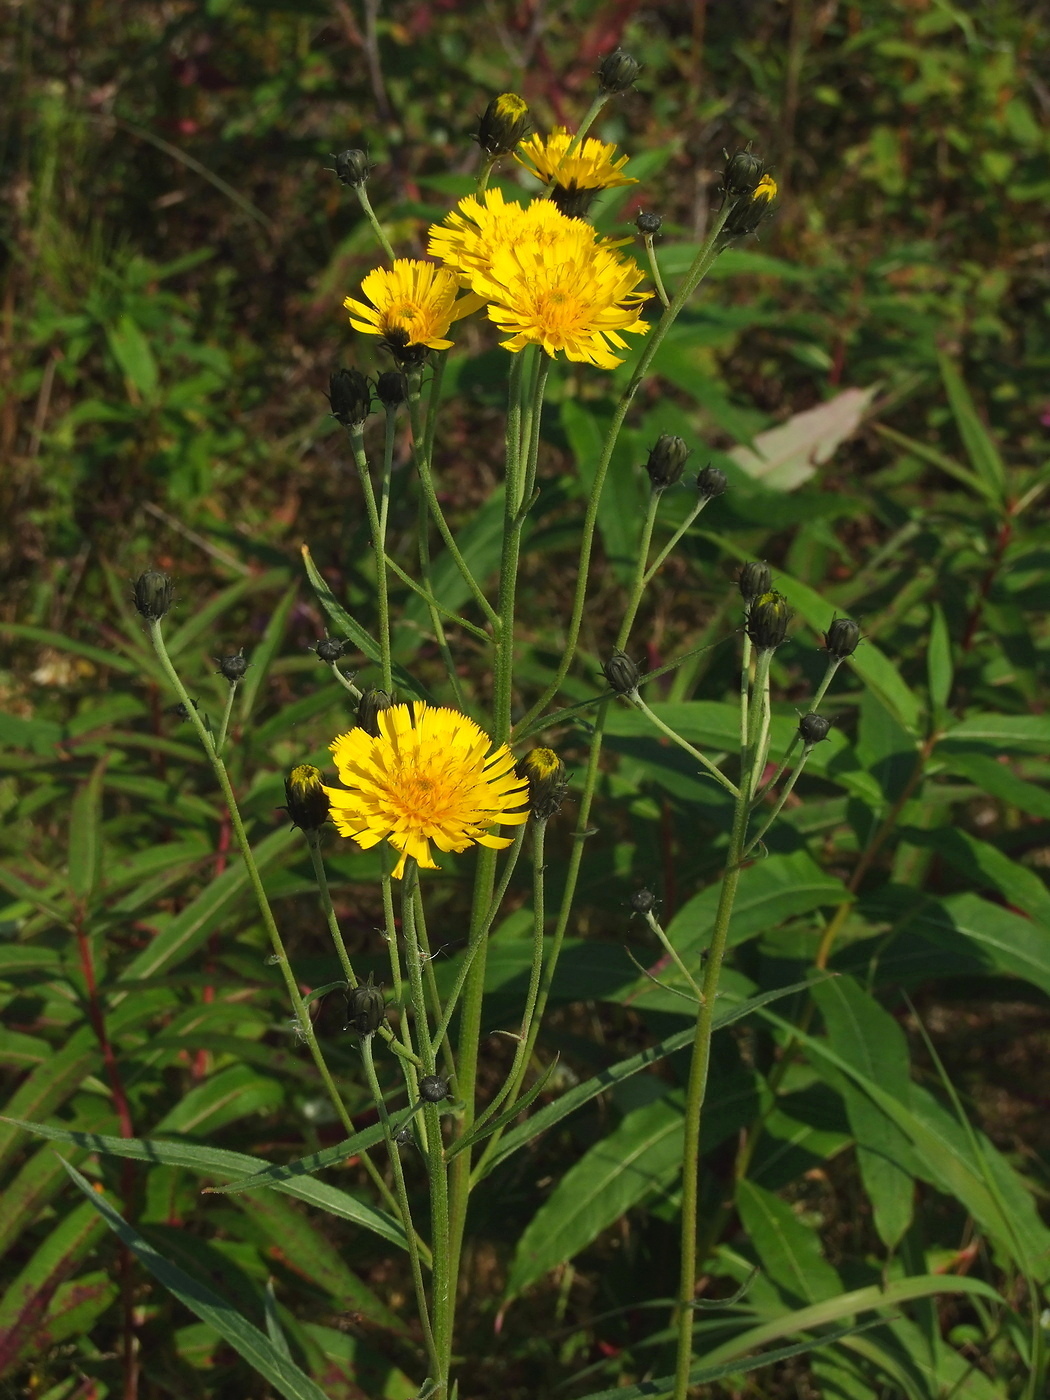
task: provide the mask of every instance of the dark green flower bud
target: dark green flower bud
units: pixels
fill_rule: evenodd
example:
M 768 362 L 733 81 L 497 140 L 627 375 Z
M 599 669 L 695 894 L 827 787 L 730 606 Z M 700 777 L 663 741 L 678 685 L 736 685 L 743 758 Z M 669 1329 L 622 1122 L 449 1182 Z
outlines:
M 333 416 L 345 427 L 358 426 L 364 422 L 371 410 L 371 389 L 368 380 L 359 370 L 340 368 L 333 372 L 330 378 L 329 400 Z
M 727 490 L 728 478 L 722 470 L 708 465 L 697 474 L 696 485 L 698 494 L 702 500 L 709 500 L 721 495 Z
M 853 620 L 848 618 L 836 618 L 824 635 L 827 652 L 835 659 L 844 660 L 854 653 L 861 638 L 860 626 Z
M 406 1125 L 399 1130 L 394 1136 L 394 1140 L 397 1145 L 402 1147 L 412 1145 L 414 1141 L 414 1134 L 411 1125 Z
M 517 765 L 519 775 L 528 781 L 529 802 L 532 815 L 538 820 L 546 820 L 557 814 L 565 797 L 567 789 L 565 765 L 556 753 L 548 748 L 535 748 L 523 757 Z
M 450 1097 L 448 1081 L 440 1075 L 425 1075 L 419 1082 L 419 1088 L 420 1096 L 424 1102 L 436 1104 Z
M 637 666 L 624 652 L 617 650 L 601 667 L 609 686 L 619 695 L 630 695 L 636 691 L 639 683 L 639 672 Z
M 559 210 L 568 218 L 584 218 L 599 191 L 595 188 L 578 188 L 574 186 L 569 188 L 556 185 L 549 197 Z
M 753 194 L 763 174 L 763 162 L 748 149 L 736 151 L 733 156 L 728 158 L 723 174 L 722 191 L 729 198 Z
M 641 234 L 648 236 L 656 235 L 661 230 L 663 219 L 659 214 L 653 213 L 640 212 L 635 221 L 636 227 Z
M 531 126 L 529 108 L 524 99 L 515 93 L 503 93 L 490 101 L 479 121 L 475 139 L 488 156 L 495 157 L 511 153 L 528 134 Z
M 379 737 L 378 714 L 392 706 L 392 697 L 384 690 L 374 687 L 368 687 L 363 691 L 359 700 L 355 720 L 355 724 L 373 737 Z
M 722 238 L 740 237 L 753 233 L 770 213 L 778 191 L 775 180 L 768 174 L 763 176 L 750 197 L 742 196 L 736 202 L 723 227 Z
M 826 739 L 831 726 L 829 720 L 816 713 L 810 713 L 801 718 L 798 728 L 798 735 L 806 746 L 811 746 Z
M 751 604 L 747 619 L 747 630 L 753 644 L 760 651 L 773 650 L 783 642 L 792 613 L 784 596 L 775 590 L 764 593 Z
M 324 788 L 320 770 L 311 765 L 300 765 L 293 769 L 285 780 L 286 810 L 293 825 L 307 832 L 317 831 L 329 818 L 329 800 Z
M 385 1018 L 385 1000 L 381 988 L 376 987 L 373 982 L 373 975 L 369 974 L 368 981 L 346 992 L 347 1008 L 347 1023 L 345 1029 L 352 1030 L 361 1037 L 373 1036 Z
M 750 604 L 755 598 L 769 591 L 771 587 L 772 578 L 769 566 L 763 561 L 745 564 L 741 570 L 738 582 L 741 595 L 746 603 Z
M 362 186 L 366 183 L 371 169 L 365 152 L 357 149 L 350 149 L 330 156 L 335 162 L 334 171 L 341 183 L 356 188 Z
M 189 706 L 183 702 L 178 702 L 173 708 L 174 713 L 180 720 L 188 720 L 190 717 L 190 705 L 194 711 L 199 712 L 199 704 L 197 700 L 191 698 Z
M 249 664 L 243 654 L 243 647 L 238 653 L 217 657 L 220 673 L 230 684 L 235 684 L 241 680 L 247 671 Z
M 636 60 L 621 48 L 617 48 L 603 58 L 597 71 L 599 87 L 601 91 L 610 95 L 623 95 L 632 87 L 640 71 L 640 66 Z
M 683 473 L 685 464 L 689 454 L 689 449 L 682 438 L 663 433 L 650 451 L 645 467 L 654 490 L 663 490 L 679 481 Z
M 147 620 L 154 621 L 162 619 L 171 606 L 173 594 L 173 585 L 169 574 L 156 570 L 148 570 L 139 576 L 133 586 L 133 600 L 138 613 Z
M 634 911 L 644 916 L 648 914 L 654 909 L 656 902 L 655 896 L 647 889 L 643 889 L 636 892 L 632 897 L 630 902 Z
M 393 409 L 398 407 L 406 400 L 407 394 L 404 374 L 398 370 L 389 370 L 382 373 L 378 376 L 376 384 L 376 396 L 386 409 Z
M 349 647 L 349 642 L 342 639 L 326 637 L 317 641 L 312 649 L 321 661 L 328 664 L 338 661 Z

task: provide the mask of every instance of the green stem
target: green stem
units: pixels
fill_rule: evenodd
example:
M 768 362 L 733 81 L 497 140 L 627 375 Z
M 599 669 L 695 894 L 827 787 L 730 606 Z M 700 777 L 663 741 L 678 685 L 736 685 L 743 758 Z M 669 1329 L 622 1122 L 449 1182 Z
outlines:
M 369 1086 L 382 1124 L 385 1130 L 388 1153 L 395 1181 L 398 1208 L 409 1245 L 409 1255 L 417 1306 L 431 1373 L 435 1376 L 440 1375 L 440 1356 L 431 1321 L 416 1234 L 412 1220 L 410 1203 L 399 1149 L 392 1132 L 383 1094 L 375 1069 L 372 1051 L 372 1037 L 364 1035 L 361 1039 L 361 1053 Z
M 351 426 L 349 433 L 352 450 L 364 493 L 376 569 L 378 628 L 383 690 L 389 694 L 392 689 L 391 641 L 387 573 L 385 559 L 384 534 L 364 446 L 362 424 Z
M 763 798 L 780 779 L 786 770 L 800 738 L 800 734 L 796 731 L 785 753 L 783 760 L 769 780 L 756 792 L 754 800 L 756 804 Z M 809 713 L 817 712 L 835 674 L 842 662 L 842 658 L 831 658 L 821 683 L 810 704 Z
M 439 1367 L 434 1378 L 446 1395 L 451 1361 L 455 1290 L 450 1275 L 450 1228 L 447 1172 L 438 1104 L 426 1102 L 423 1112 L 425 1134 L 423 1149 L 427 1165 L 431 1210 L 431 1230 L 434 1339 Z M 406 863 L 402 892 L 402 927 L 405 943 L 412 1003 L 424 1072 L 428 1077 L 436 1074 L 436 1063 L 428 1029 L 426 998 L 423 980 L 422 959 L 416 924 L 416 893 L 418 885 L 418 872 L 414 859 Z
M 600 91 L 593 100 L 578 128 L 571 140 L 562 159 L 567 160 L 575 151 L 584 139 L 587 133 L 609 99 L 609 94 Z M 557 171 L 546 187 L 546 191 L 548 198 L 558 184 Z
M 497 744 L 506 743 L 510 730 L 514 641 L 514 617 L 521 528 L 517 521 L 523 492 L 524 468 L 522 457 L 523 416 L 522 393 L 525 362 L 521 355 L 513 355 L 511 361 L 508 382 L 508 406 L 506 426 L 506 467 L 504 509 L 504 523 L 499 580 L 497 642 L 494 670 L 493 737 Z
M 718 781 L 721 786 L 735 798 L 740 794 L 737 786 L 728 779 L 714 763 L 662 721 L 641 698 L 636 690 L 631 696 L 627 697 L 632 704 L 644 714 L 654 726 L 695 759 Z
M 436 598 L 406 572 L 391 556 L 387 554 L 386 559 L 387 567 L 391 570 L 414 592 L 427 603 L 430 610 L 435 610 L 450 621 L 486 643 L 490 642 L 490 636 L 482 629 L 441 604 Z
M 747 845 L 743 853 L 744 859 L 760 844 L 766 833 L 779 816 L 806 764 L 813 748 L 813 744 L 807 744 L 804 748 L 788 781 L 784 787 L 767 819 L 758 832 Z
M 457 706 L 461 709 L 465 709 L 465 700 L 460 680 L 436 603 L 428 600 L 433 597 L 429 533 L 429 518 L 428 503 L 424 494 L 419 499 L 418 550 L 420 573 L 424 592 L 427 597 L 431 626 L 441 654 Z
M 649 265 L 652 276 L 660 301 L 665 308 L 669 307 L 670 302 L 663 283 L 655 252 L 653 234 L 645 234 L 644 241 Z
M 331 671 L 341 686 L 347 690 L 355 701 L 360 701 L 362 693 L 360 689 L 339 670 L 338 663 L 333 661 L 329 663 Z
M 625 649 L 640 606 L 644 591 L 647 564 L 655 522 L 663 492 L 659 490 L 651 489 L 641 540 L 639 546 L 628 604 L 617 636 L 616 649 L 621 651 Z
M 228 693 L 218 736 L 215 742 L 215 753 L 217 757 L 221 757 L 227 736 L 237 688 L 238 681 L 229 682 Z
M 364 185 L 360 184 L 355 187 L 363 211 L 368 219 L 377 238 L 387 257 L 393 262 L 395 258 L 395 253 L 380 224 L 371 204 Z
M 563 654 L 554 678 L 516 727 L 527 728 L 543 711 L 560 689 L 575 657 L 585 606 L 593 544 L 601 495 L 613 452 L 626 415 L 655 355 L 675 320 L 718 256 L 718 239 L 731 208 L 728 203 L 719 213 L 681 286 L 642 350 L 638 364 L 615 409 L 596 470 L 587 504 L 577 569 L 577 579 L 572 611 Z
M 662 926 L 649 909 L 644 916 L 650 929 L 657 937 L 664 949 L 699 1001 L 702 995 L 701 990 L 689 971 L 684 961 L 671 942 Z
M 417 880 L 414 903 L 415 926 L 424 975 L 430 1020 L 435 1024 L 443 1024 L 443 1009 L 434 969 L 434 957 L 427 932 L 421 886 Z M 435 1062 L 437 1051 L 440 1047 L 446 1075 L 451 1079 L 455 1074 L 455 1064 L 451 1046 L 447 1034 L 440 1037 L 434 1035 L 431 1040 Z
M 483 159 L 482 164 L 477 177 L 476 186 L 476 195 L 479 196 L 483 194 L 487 188 L 489 177 L 499 157 L 494 155 L 486 155 Z
M 672 551 L 687 532 L 699 514 L 709 502 L 710 496 L 700 499 L 686 519 L 675 531 L 665 546 L 660 550 L 652 564 L 647 569 L 644 578 L 644 585 L 648 586 Z

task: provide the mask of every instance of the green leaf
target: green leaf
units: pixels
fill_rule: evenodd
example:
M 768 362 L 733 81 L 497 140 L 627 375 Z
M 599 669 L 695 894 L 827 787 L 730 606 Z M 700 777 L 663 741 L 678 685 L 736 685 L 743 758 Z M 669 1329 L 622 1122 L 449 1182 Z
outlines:
M 909 1101 L 911 1076 L 906 1039 L 897 1021 L 845 974 L 814 988 L 814 999 L 823 1016 L 832 1047 L 845 1060 L 904 1103 Z M 870 1099 L 847 1080 L 841 1088 L 850 1126 L 856 1140 L 858 1163 L 864 1184 L 872 1203 L 875 1223 L 881 1239 L 891 1249 L 896 1247 L 911 1223 L 914 1199 L 913 1154 L 907 1137 Z
M 1006 487 L 1005 467 L 998 449 L 979 416 L 964 381 L 947 357 L 943 354 L 938 356 L 942 378 L 953 414 L 971 464 L 989 492 L 1000 502 L 1004 499 Z
M 556 1056 L 532 1085 L 511 1106 L 463 1136 L 456 1139 L 446 1150 L 445 1156 L 447 1161 L 498 1131 L 524 1112 L 545 1088 L 559 1061 Z
M 192 615 L 164 640 L 170 657 L 174 660 L 182 655 L 199 639 L 209 637 L 217 620 L 244 597 L 283 586 L 288 588 L 289 572 L 287 568 L 270 569 L 261 574 L 252 574 L 242 578 L 218 592 L 207 602 L 200 606 L 194 606 Z
M 106 328 L 107 339 L 111 350 L 130 387 L 146 401 L 154 399 L 158 385 L 158 368 L 150 344 L 141 330 L 131 317 L 125 313 L 120 316 L 116 324 Z
M 106 1223 L 154 1277 L 199 1318 L 214 1328 L 256 1371 L 288 1400 L 327 1400 L 325 1394 L 307 1375 L 281 1354 L 265 1334 L 237 1313 L 229 1303 L 160 1255 L 104 1198 L 96 1194 L 91 1185 L 76 1169 L 67 1164 L 67 1172 Z
M 30 625 L 0 622 L 0 634 L 40 642 L 42 645 L 83 657 L 101 666 L 129 675 L 137 675 L 140 669 L 136 661 L 120 654 L 73 639 L 63 633 Z M 10 715 L 0 715 L 0 741 L 21 744 L 20 740 L 5 738 L 13 724 L 38 726 L 38 732 L 43 732 L 46 725 L 48 732 L 61 734 L 61 727 L 49 721 L 26 721 Z M 51 752 L 56 739 L 50 742 L 47 748 L 35 750 L 39 752 Z
M 296 579 L 285 592 L 271 614 L 261 639 L 251 654 L 249 667 L 238 688 L 238 712 L 241 725 L 247 724 L 278 649 L 283 639 L 291 611 L 297 599 L 300 581 Z
M 456 544 L 474 579 L 482 587 L 498 567 L 501 555 L 504 524 L 504 489 L 500 485 L 456 535 Z M 432 564 L 430 580 L 432 593 L 436 600 L 451 611 L 458 612 L 473 595 L 456 562 L 447 550 L 442 550 Z M 412 655 L 418 647 L 421 627 L 430 631 L 430 610 L 425 600 L 414 592 L 401 611 L 402 623 L 395 630 L 392 642 L 394 653 L 399 656 Z
M 993 797 L 1043 820 L 1050 819 L 1050 791 L 1018 776 L 1009 768 L 991 756 L 972 752 L 957 752 L 939 745 L 937 755 L 946 765 L 950 771 L 968 779 Z
M 17 1120 L 0 1120 L 41 1137 L 73 1144 L 88 1151 L 164 1165 L 182 1167 L 207 1175 L 250 1179 L 262 1174 L 265 1180 L 251 1182 L 250 1190 L 260 1186 L 269 1186 L 365 1228 L 402 1248 L 406 1248 L 406 1238 L 399 1222 L 368 1204 L 299 1170 L 300 1162 L 287 1167 L 269 1166 L 265 1172 L 259 1174 L 259 1158 L 231 1151 L 201 1146 L 190 1142 L 168 1142 L 137 1138 L 128 1139 L 60 1128 L 51 1125 Z M 327 1158 L 321 1165 L 331 1165 L 346 1158 L 341 1146 L 314 1156 Z M 239 1181 L 230 1190 L 240 1190 Z
M 597 521 L 606 555 L 613 570 L 626 582 L 632 572 L 639 545 L 641 527 L 645 512 L 641 482 L 645 477 L 632 462 L 628 450 L 629 434 L 621 433 L 605 481 L 598 507 Z M 562 402 L 561 421 L 574 456 L 581 483 L 586 493 L 591 490 L 604 446 L 607 425 L 575 399 L 567 398 Z
M 935 707 L 942 708 L 947 705 L 953 687 L 953 665 L 950 639 L 944 611 L 939 603 L 932 603 L 931 608 L 931 622 L 927 653 L 927 670 L 930 699 Z
M 960 934 L 990 970 L 1024 979 L 1050 994 L 1050 931 L 1044 926 L 969 892 L 938 901 L 928 901 L 922 904 L 909 924 L 909 929 L 951 950 L 958 946 Z
M 977 713 L 967 717 L 947 731 L 940 739 L 937 751 L 939 755 L 947 751 L 971 751 L 975 748 L 986 748 L 994 757 L 1003 751 L 1020 752 L 1034 750 L 1044 754 L 1050 747 L 1050 715 L 1012 715 Z
M 1050 891 L 1036 872 L 1012 860 L 997 847 L 980 840 L 957 826 L 946 826 L 928 830 L 905 826 L 900 829 L 901 839 L 912 845 L 934 849 L 973 883 L 982 883 L 996 889 L 1012 904 L 1021 909 L 1033 919 L 1050 929 Z
M 22 1127 L 35 1130 L 33 1122 L 24 1123 L 17 1120 L 46 1117 L 64 1102 L 79 1086 L 86 1076 L 96 1071 L 100 1063 L 100 1054 L 93 1032 L 85 1027 L 75 1034 L 67 1044 L 34 1070 L 22 1083 L 5 1106 L 5 1118 L 0 1121 L 0 1166 L 4 1163 L 16 1149 Z
M 89 780 L 78 787 L 71 804 L 68 858 L 69 881 L 74 896 L 84 906 L 89 905 L 98 885 L 102 867 L 101 801 L 107 759 L 103 758 L 96 765 Z
M 279 1080 L 260 1075 L 248 1065 L 238 1064 L 222 1070 L 190 1089 L 180 1100 L 154 1127 L 154 1133 L 211 1133 L 249 1115 L 274 1109 L 284 1101 L 284 1089 Z
M 747 1180 L 738 1182 L 735 1199 L 742 1223 L 769 1279 L 792 1301 L 815 1302 L 839 1294 L 841 1282 L 836 1271 L 823 1257 L 817 1232 L 800 1221 L 790 1206 L 768 1191 Z
M 376 665 L 380 664 L 381 659 L 379 646 L 360 624 L 353 619 L 336 599 L 329 586 L 314 564 L 308 546 L 302 545 L 302 555 L 306 572 L 320 604 L 336 629 L 344 636 L 351 640 L 358 649 Z M 399 690 L 412 697 L 433 702 L 429 692 L 401 666 L 395 662 L 392 671 Z
M 234 863 L 171 921 L 124 970 L 117 985 L 121 986 L 154 976 L 179 964 L 198 948 L 221 918 L 233 911 L 249 883 L 247 870 L 242 860 Z M 298 834 L 293 828 L 282 827 L 266 836 L 254 849 L 255 861 L 261 873 L 293 844 Z
M 538 1136 L 614 1085 L 620 1083 L 649 1066 L 692 1044 L 696 1030 L 691 1026 L 659 1043 L 603 1070 L 597 1075 L 571 1089 L 554 1102 L 546 1106 L 504 1137 L 488 1165 L 489 1171 Z M 713 1029 L 718 1030 L 781 998 L 809 988 L 815 984 L 806 980 L 750 998 L 733 1007 L 720 1006 L 713 1017 Z
M 624 1212 L 670 1182 L 681 1169 L 684 1120 L 680 1109 L 662 1098 L 627 1115 L 608 1137 L 593 1146 L 565 1172 L 555 1189 L 527 1225 L 519 1241 L 506 1286 L 506 1299 L 513 1298 L 544 1274 L 579 1253 Z
M 79 1261 L 97 1241 L 102 1232 L 96 1213 L 82 1204 L 75 1208 L 55 1225 L 6 1289 L 0 1302 L 0 1351 L 15 1360 L 40 1338 L 46 1344 L 45 1318 L 56 1290 Z

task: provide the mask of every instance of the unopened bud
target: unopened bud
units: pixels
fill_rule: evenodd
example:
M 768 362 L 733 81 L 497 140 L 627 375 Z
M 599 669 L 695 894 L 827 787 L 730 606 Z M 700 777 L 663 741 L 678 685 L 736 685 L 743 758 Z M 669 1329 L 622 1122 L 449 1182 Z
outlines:
M 647 889 L 643 889 L 636 892 L 631 898 L 631 904 L 634 911 L 644 916 L 650 913 L 656 905 L 655 895 Z
M 722 470 L 708 465 L 699 472 L 696 481 L 697 492 L 700 498 L 705 501 L 721 495 L 727 490 L 728 478 Z
M 636 227 L 641 234 L 648 236 L 656 235 L 662 227 L 663 219 L 661 215 L 654 213 L 640 212 L 637 216 L 635 222 Z
M 312 649 L 321 661 L 328 664 L 338 661 L 349 647 L 349 642 L 341 639 L 327 637 L 318 640 Z
M 800 738 L 806 746 L 811 746 L 826 739 L 831 726 L 829 720 L 816 713 L 811 713 L 802 717 L 799 723 L 798 732 Z
M 527 780 L 531 813 L 538 820 L 547 820 L 559 811 L 567 790 L 565 765 L 556 753 L 548 748 L 535 748 L 523 757 L 518 764 L 519 775 Z
M 419 1090 L 421 1099 L 425 1102 L 434 1104 L 439 1103 L 450 1097 L 448 1080 L 437 1074 L 424 1076 L 419 1082 Z
M 597 71 L 599 87 L 601 91 L 610 95 L 623 95 L 632 87 L 640 71 L 640 64 L 630 55 L 619 47 L 603 58 Z
M 491 100 L 480 118 L 475 138 L 483 150 L 492 158 L 511 153 L 528 133 L 531 125 L 528 105 L 523 98 L 514 93 L 504 93 Z
M 751 604 L 747 619 L 747 630 L 753 644 L 760 651 L 773 650 L 783 642 L 792 613 L 784 596 L 775 590 L 764 593 Z
M 329 818 L 329 800 L 323 784 L 321 771 L 312 765 L 300 765 L 293 769 L 285 781 L 286 810 L 293 825 L 307 832 L 317 831 Z
M 173 594 L 173 585 L 169 574 L 155 570 L 148 570 L 139 576 L 133 586 L 133 599 L 136 609 L 143 618 L 149 621 L 157 621 L 164 617 L 171 605 Z
M 231 685 L 240 681 L 246 673 L 249 664 L 243 654 L 243 647 L 238 653 L 217 657 L 220 673 Z
M 362 693 L 359 700 L 355 718 L 355 725 L 373 737 L 379 737 L 378 715 L 392 706 L 392 697 L 384 690 L 374 687 L 368 687 Z
M 722 236 L 726 238 L 744 236 L 755 231 L 771 211 L 779 189 L 775 181 L 769 174 L 763 176 L 750 197 L 741 197 L 734 206 L 722 229 Z
M 347 1007 L 347 1023 L 345 1028 L 353 1031 L 362 1037 L 371 1036 L 377 1031 L 385 1016 L 385 1000 L 381 988 L 376 987 L 373 982 L 373 977 L 370 973 L 367 982 L 360 984 L 346 993 Z
M 733 156 L 728 158 L 723 174 L 722 191 L 729 198 L 752 194 L 758 185 L 763 173 L 763 162 L 748 149 L 736 151 Z
M 339 153 L 330 155 L 334 162 L 334 171 L 341 183 L 356 188 L 365 185 L 370 172 L 370 166 L 365 152 L 358 149 L 349 149 Z
M 378 377 L 376 383 L 376 396 L 386 409 L 395 409 L 406 400 L 407 394 L 404 374 L 399 370 L 389 370 L 381 373 Z
M 690 449 L 682 438 L 667 434 L 662 434 L 650 452 L 645 466 L 654 490 L 663 490 L 680 481 Z
M 848 618 L 836 618 L 824 635 L 827 652 L 835 659 L 844 660 L 855 652 L 861 638 L 860 626 L 853 620 Z
M 353 427 L 362 424 L 371 410 L 371 390 L 368 380 L 359 370 L 340 368 L 333 372 L 330 378 L 329 400 L 333 415 L 344 427 Z
M 609 685 L 619 695 L 630 695 L 637 691 L 639 680 L 638 666 L 623 652 L 618 650 L 602 665 L 602 670 Z
M 740 593 L 746 603 L 750 604 L 754 599 L 770 590 L 772 581 L 772 576 L 768 565 L 763 561 L 746 563 L 740 571 L 738 583 Z

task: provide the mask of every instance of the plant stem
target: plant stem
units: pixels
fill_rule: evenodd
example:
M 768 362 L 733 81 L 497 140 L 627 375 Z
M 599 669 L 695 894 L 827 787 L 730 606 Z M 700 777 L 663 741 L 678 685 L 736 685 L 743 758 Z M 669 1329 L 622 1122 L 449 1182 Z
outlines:
M 695 759 L 718 781 L 721 786 L 735 798 L 739 795 L 739 789 L 721 771 L 714 763 L 662 721 L 641 698 L 640 694 L 636 690 L 628 699 L 632 705 L 646 715 L 650 722 L 659 730 Z
M 766 833 L 776 820 L 784 806 L 804 768 L 813 749 L 813 744 L 806 744 L 788 781 L 785 785 L 767 819 L 758 832 L 747 845 L 743 853 L 743 859 L 747 857 L 762 840 Z
M 217 756 L 221 756 L 227 736 L 238 683 L 237 681 L 228 682 L 228 693 L 218 736 L 215 742 L 215 752 Z
M 702 995 L 701 989 L 692 976 L 680 955 L 674 947 L 663 928 L 650 909 L 644 916 L 650 929 L 657 937 L 664 949 L 699 1001 Z
M 385 557 L 384 530 L 377 504 L 364 445 L 362 424 L 351 426 L 349 433 L 352 451 L 364 493 L 376 570 L 377 588 L 378 635 L 382 676 L 382 689 L 389 694 L 392 689 L 391 640 L 387 575 Z
M 644 241 L 651 274 L 661 303 L 665 308 L 669 307 L 670 302 L 665 289 L 655 253 L 653 234 L 644 234 Z
M 783 760 L 769 780 L 756 791 L 753 801 L 756 805 L 779 780 L 787 767 L 800 738 L 800 734 L 796 731 L 785 753 Z M 830 658 L 823 680 L 810 703 L 809 713 L 817 712 L 835 674 L 842 662 L 842 658 Z
M 647 569 L 644 578 L 644 585 L 647 587 L 664 562 L 691 526 L 697 517 L 709 502 L 710 496 L 700 499 L 685 520 L 675 531 L 665 546 L 660 550 L 652 564 Z
M 393 262 L 395 258 L 395 253 L 380 224 L 369 199 L 364 184 L 360 184 L 355 187 L 357 195 L 363 211 L 368 219 L 377 238 L 387 257 Z

